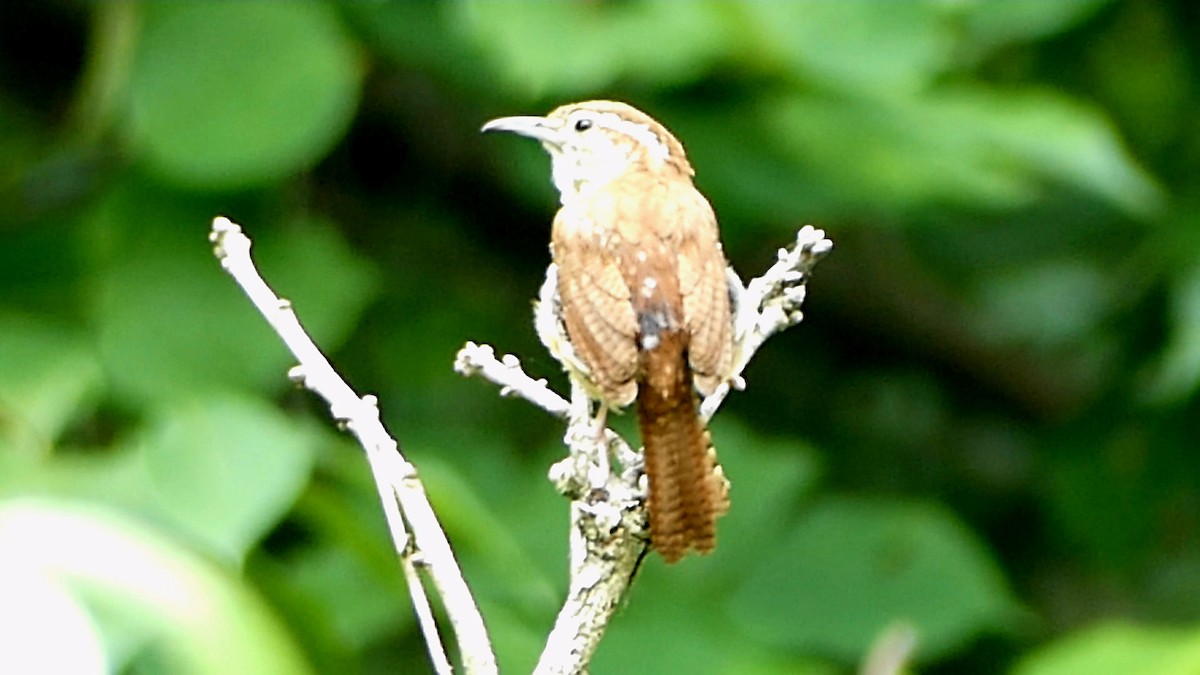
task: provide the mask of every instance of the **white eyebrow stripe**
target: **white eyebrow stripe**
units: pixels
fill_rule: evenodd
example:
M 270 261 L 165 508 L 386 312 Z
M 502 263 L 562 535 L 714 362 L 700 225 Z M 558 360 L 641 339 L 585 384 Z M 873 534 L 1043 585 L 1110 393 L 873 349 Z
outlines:
M 602 113 L 596 116 L 597 124 L 625 134 L 633 138 L 643 145 L 654 157 L 661 161 L 666 161 L 669 156 L 669 148 L 649 126 L 625 120 L 615 113 Z

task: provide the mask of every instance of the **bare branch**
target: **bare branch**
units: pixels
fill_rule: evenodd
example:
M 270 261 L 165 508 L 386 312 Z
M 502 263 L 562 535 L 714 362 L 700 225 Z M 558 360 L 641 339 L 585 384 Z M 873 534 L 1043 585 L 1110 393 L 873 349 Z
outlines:
M 471 675 L 491 675 L 499 671 L 484 623 L 417 475 L 415 467 L 406 460 L 380 420 L 377 402 L 373 395 L 359 397 L 337 373 L 303 329 L 289 302 L 276 296 L 256 270 L 250 256 L 251 243 L 239 226 L 222 216 L 214 219 L 210 237 L 217 258 L 292 352 L 299 364 L 288 375 L 327 401 L 333 417 L 357 438 L 366 452 L 396 550 L 400 558 L 434 665 L 439 673 L 451 673 L 451 665 L 439 637 L 418 569 L 424 567 L 443 602 L 462 653 L 464 670 Z
M 571 501 L 570 560 L 571 572 L 567 597 L 557 617 L 534 675 L 563 675 L 585 672 L 612 616 L 628 591 L 640 562 L 648 550 L 644 507 L 644 489 L 624 477 L 610 476 L 605 490 L 592 490 Z M 567 465 L 581 457 L 574 454 L 552 468 L 552 477 L 579 476 L 587 470 Z
M 497 360 L 493 347 L 486 345 L 478 345 L 469 341 L 457 354 L 454 367 L 457 372 L 465 376 L 479 375 L 501 386 L 501 396 L 520 396 L 557 417 L 568 417 L 569 403 L 548 387 L 545 379 L 534 380 L 522 370 L 518 358 L 508 353 Z

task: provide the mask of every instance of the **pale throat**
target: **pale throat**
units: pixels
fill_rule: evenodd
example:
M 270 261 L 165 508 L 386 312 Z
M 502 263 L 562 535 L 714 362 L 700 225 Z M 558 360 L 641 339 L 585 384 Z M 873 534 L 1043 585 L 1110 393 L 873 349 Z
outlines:
M 548 148 L 552 159 L 552 180 L 560 195 L 560 201 L 564 204 L 589 194 L 607 185 L 627 172 L 633 164 L 632 152 L 615 146 L 593 151 L 587 153 L 575 152 L 563 152 L 556 148 Z

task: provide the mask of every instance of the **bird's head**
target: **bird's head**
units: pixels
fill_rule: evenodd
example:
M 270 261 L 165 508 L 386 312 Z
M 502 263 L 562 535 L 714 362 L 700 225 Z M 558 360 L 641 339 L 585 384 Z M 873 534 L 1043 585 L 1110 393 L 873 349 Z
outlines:
M 484 125 L 482 131 L 506 131 L 537 139 L 551 156 L 553 179 L 564 203 L 634 172 L 670 172 L 690 179 L 693 174 L 681 144 L 666 128 L 644 113 L 624 103 L 609 101 L 589 101 L 561 106 L 545 116 L 517 116 L 494 119 Z

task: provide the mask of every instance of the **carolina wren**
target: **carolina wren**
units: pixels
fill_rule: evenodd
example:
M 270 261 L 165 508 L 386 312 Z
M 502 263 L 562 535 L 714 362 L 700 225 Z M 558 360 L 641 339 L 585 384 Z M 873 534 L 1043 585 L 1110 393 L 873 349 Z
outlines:
M 546 116 L 504 117 L 487 122 L 482 131 L 509 131 L 538 140 L 551 157 L 553 182 L 560 193 L 561 206 L 553 222 L 551 251 L 557 270 L 561 316 L 579 367 L 566 366 L 604 410 L 636 403 L 649 487 L 648 510 L 651 545 L 669 562 L 677 562 L 690 548 L 705 554 L 715 547 L 716 519 L 728 509 L 727 485 L 717 466 L 708 432 L 698 414 L 697 393 L 707 395 L 729 376 L 733 354 L 731 303 L 724 256 L 713 209 L 693 184 L 693 170 L 678 139 L 654 119 L 627 104 L 606 100 L 563 105 Z

